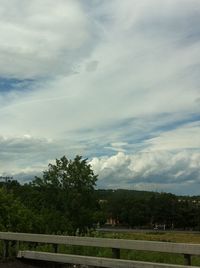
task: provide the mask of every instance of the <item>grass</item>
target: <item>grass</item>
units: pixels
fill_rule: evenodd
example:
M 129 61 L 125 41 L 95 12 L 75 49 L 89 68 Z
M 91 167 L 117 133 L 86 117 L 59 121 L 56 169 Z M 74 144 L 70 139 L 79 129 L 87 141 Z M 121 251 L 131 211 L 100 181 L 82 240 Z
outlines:
M 161 232 L 153 231 L 151 232 L 120 232 L 103 232 L 99 234 L 96 235 L 98 236 L 112 238 L 126 239 L 139 240 L 157 241 L 166 242 L 185 243 L 193 243 L 200 244 L 200 233 L 182 232 Z

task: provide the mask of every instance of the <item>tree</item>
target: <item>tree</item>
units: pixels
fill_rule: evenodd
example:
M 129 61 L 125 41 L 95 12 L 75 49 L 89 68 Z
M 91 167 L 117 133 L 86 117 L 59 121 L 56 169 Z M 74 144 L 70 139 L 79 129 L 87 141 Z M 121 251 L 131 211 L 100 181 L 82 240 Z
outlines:
M 29 209 L 28 209 L 17 199 L 11 194 L 9 193 L 4 189 L 0 189 L 0 205 L 1 203 L 0 210 L 0 230 L 3 231 L 27 232 L 32 232 L 33 230 L 34 216 Z
M 94 191 L 94 188 L 96 184 L 97 178 L 87 161 L 80 156 L 76 156 L 73 160 L 69 160 L 64 156 L 60 159 L 56 159 L 56 164 L 49 164 L 48 169 L 44 171 L 42 177 L 36 177 L 32 184 L 32 186 L 39 192 L 38 197 L 40 197 L 40 207 L 42 212 L 48 214 L 46 225 L 48 226 L 48 232 L 52 232 L 56 233 L 57 231 L 66 232 L 70 234 L 74 234 L 78 231 L 80 234 L 84 233 L 93 226 L 94 220 L 94 213 L 96 209 L 96 203 Z

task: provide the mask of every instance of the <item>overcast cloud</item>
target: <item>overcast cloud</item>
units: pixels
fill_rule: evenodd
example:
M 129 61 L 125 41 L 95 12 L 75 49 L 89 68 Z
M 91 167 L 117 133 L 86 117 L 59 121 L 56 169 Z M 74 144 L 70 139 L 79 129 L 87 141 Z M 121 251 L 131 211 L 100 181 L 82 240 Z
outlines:
M 199 186 L 200 174 L 200 49 L 200 2 L 196 0 L 126 0 L 94 1 L 58 0 L 29 0 L 0 0 L 0 175 L 9 174 L 22 181 L 30 179 L 46 168 L 49 162 L 64 155 L 72 159 L 77 153 L 88 158 L 99 177 L 98 188 L 121 188 L 165 191 L 183 194 L 200 194 Z

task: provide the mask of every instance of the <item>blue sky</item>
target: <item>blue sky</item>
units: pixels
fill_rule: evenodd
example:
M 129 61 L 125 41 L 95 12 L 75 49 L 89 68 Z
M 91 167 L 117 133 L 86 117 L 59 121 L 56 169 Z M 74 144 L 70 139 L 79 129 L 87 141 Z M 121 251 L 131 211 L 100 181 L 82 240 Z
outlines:
M 121 188 L 143 190 L 165 191 L 180 194 L 200 194 L 200 75 L 200 32 L 199 28 L 200 18 L 200 0 L 111 0 L 107 1 L 49 0 L 12 0 L 8 1 L 0 0 L 0 175 L 11 175 L 20 180 L 25 181 L 47 168 L 48 163 L 64 155 L 72 159 L 77 153 L 88 159 L 96 173 L 99 174 L 98 188 Z

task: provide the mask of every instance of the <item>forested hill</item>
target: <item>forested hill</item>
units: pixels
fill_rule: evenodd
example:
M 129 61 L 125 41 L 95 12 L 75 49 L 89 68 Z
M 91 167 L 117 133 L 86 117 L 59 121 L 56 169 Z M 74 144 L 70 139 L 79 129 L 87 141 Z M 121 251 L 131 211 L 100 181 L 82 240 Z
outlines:
M 97 190 L 96 190 L 98 197 L 98 198 L 103 199 L 109 199 L 109 197 L 114 196 L 121 196 L 121 197 L 125 195 L 126 196 L 131 198 L 133 197 L 141 199 L 148 199 L 157 194 L 159 195 L 159 193 L 151 191 L 142 191 L 136 190 L 118 189 L 99 189 Z
M 160 197 L 166 196 L 169 198 L 174 198 L 180 201 L 185 201 L 192 202 L 194 203 L 199 201 L 200 203 L 200 196 L 194 195 L 195 196 L 187 195 L 176 195 L 171 193 L 154 191 L 145 191 L 137 190 L 119 189 L 98 189 L 97 188 L 96 193 L 99 199 L 104 199 L 109 200 L 109 198 L 113 197 L 124 198 L 122 197 L 131 198 L 136 198 L 142 200 L 149 200 L 153 197 Z
M 169 193 L 164 193 L 130 190 L 125 190 L 121 189 L 117 190 L 103 190 L 97 190 L 96 193 L 101 204 L 102 210 L 106 211 L 106 216 L 114 219 L 113 224 L 126 225 L 133 228 L 137 227 L 152 228 L 158 226 L 164 226 L 169 229 L 185 229 L 200 230 L 200 196 L 179 196 Z

